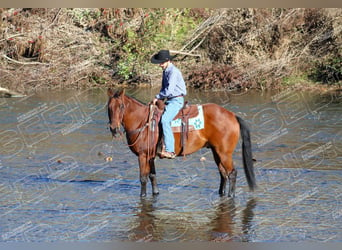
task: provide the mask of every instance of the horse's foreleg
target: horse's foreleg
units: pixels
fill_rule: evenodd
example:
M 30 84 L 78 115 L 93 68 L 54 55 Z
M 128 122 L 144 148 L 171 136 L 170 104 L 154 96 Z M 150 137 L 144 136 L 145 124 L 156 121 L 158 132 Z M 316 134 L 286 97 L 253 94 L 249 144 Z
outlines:
M 146 186 L 148 181 L 148 177 L 150 172 L 150 167 L 147 161 L 147 158 L 145 154 L 140 154 L 138 158 L 139 162 L 140 173 L 141 191 L 140 196 L 146 196 Z
M 159 194 L 159 190 L 157 185 L 157 181 L 155 167 L 154 158 L 153 158 L 149 160 L 150 170 L 150 172 L 149 176 L 151 183 L 152 187 L 152 191 L 153 195 L 155 195 Z

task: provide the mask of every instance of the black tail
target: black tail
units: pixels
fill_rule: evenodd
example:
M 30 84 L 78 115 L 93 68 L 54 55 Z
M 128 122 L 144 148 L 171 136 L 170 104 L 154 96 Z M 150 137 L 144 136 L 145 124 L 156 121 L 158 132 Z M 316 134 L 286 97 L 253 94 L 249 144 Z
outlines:
M 253 166 L 252 149 L 250 134 L 250 132 L 247 123 L 241 118 L 237 116 L 236 116 L 238 123 L 239 121 L 240 126 L 240 130 L 242 141 L 242 152 L 243 164 L 246 177 L 248 184 L 250 189 L 253 190 L 256 188 L 256 183 Z

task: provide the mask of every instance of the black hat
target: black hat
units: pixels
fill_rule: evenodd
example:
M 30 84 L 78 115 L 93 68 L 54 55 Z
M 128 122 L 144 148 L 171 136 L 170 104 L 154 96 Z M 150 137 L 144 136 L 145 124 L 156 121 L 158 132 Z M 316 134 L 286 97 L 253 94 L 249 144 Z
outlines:
M 170 54 L 169 50 L 160 50 L 157 54 L 153 55 L 151 59 L 151 63 L 156 64 L 164 63 L 165 62 L 171 60 L 173 58 Z

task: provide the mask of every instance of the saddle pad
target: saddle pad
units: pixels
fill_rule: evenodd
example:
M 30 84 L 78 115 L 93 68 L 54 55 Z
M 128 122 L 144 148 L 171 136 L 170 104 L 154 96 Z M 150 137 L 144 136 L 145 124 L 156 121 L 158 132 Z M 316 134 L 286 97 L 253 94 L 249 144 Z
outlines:
M 194 117 L 188 119 L 188 131 L 199 130 L 204 128 L 204 120 L 203 109 L 202 105 L 197 105 L 198 111 L 198 115 Z M 172 131 L 175 132 L 181 132 L 182 130 L 182 122 L 181 118 L 180 118 L 173 120 L 171 123 Z

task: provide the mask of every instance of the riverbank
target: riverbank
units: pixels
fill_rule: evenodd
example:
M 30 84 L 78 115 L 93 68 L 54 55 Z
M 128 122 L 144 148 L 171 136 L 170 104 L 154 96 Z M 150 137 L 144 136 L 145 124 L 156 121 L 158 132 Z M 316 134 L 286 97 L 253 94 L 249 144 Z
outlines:
M 290 85 L 284 85 L 276 89 L 254 89 L 262 92 L 273 91 L 275 90 L 280 92 L 285 91 L 305 91 L 325 93 L 330 93 L 340 96 L 342 93 L 342 89 L 341 85 L 330 85 L 320 84 L 309 82 L 300 82 L 298 83 L 294 83 Z M 47 90 L 56 91 L 74 89 L 76 89 L 73 87 L 49 86 L 45 86 L 42 88 L 37 88 L 25 89 L 25 91 L 19 93 L 19 92 L 5 88 L 0 87 L 0 98 L 18 98 L 23 97 L 37 93 Z M 112 83 L 112 84 L 101 85 L 101 86 L 96 85 L 88 86 L 90 85 L 81 86 L 77 89 L 79 89 L 110 88 L 118 89 L 125 88 L 130 88 L 135 87 L 131 84 L 116 84 Z M 194 91 L 219 92 L 230 91 L 235 94 L 238 93 L 242 94 L 245 92 L 252 90 L 247 88 L 243 89 L 236 89 L 234 90 L 220 89 L 221 90 L 215 89 L 199 90 L 189 87 Z M 150 88 L 154 88 L 157 86 L 152 86 L 151 84 L 145 83 L 135 86 L 144 89 Z
M 337 84 L 339 89 L 342 80 L 341 31 L 341 9 L 203 9 L 187 8 L 183 9 L 169 8 L 154 9 L 140 8 L 92 8 L 46 8 L 42 9 L 28 8 L 1 8 L 0 13 L 2 17 L 0 24 L 0 86 L 21 93 L 27 93 L 47 88 L 88 88 L 112 86 L 143 85 L 155 86 L 160 83 L 160 68 L 150 63 L 150 57 L 158 50 L 167 47 L 175 57 L 173 61 L 180 68 L 189 87 L 202 90 L 237 89 L 279 89 L 291 87 L 299 83 L 311 88 L 315 86 L 305 82 L 317 82 L 330 88 Z

